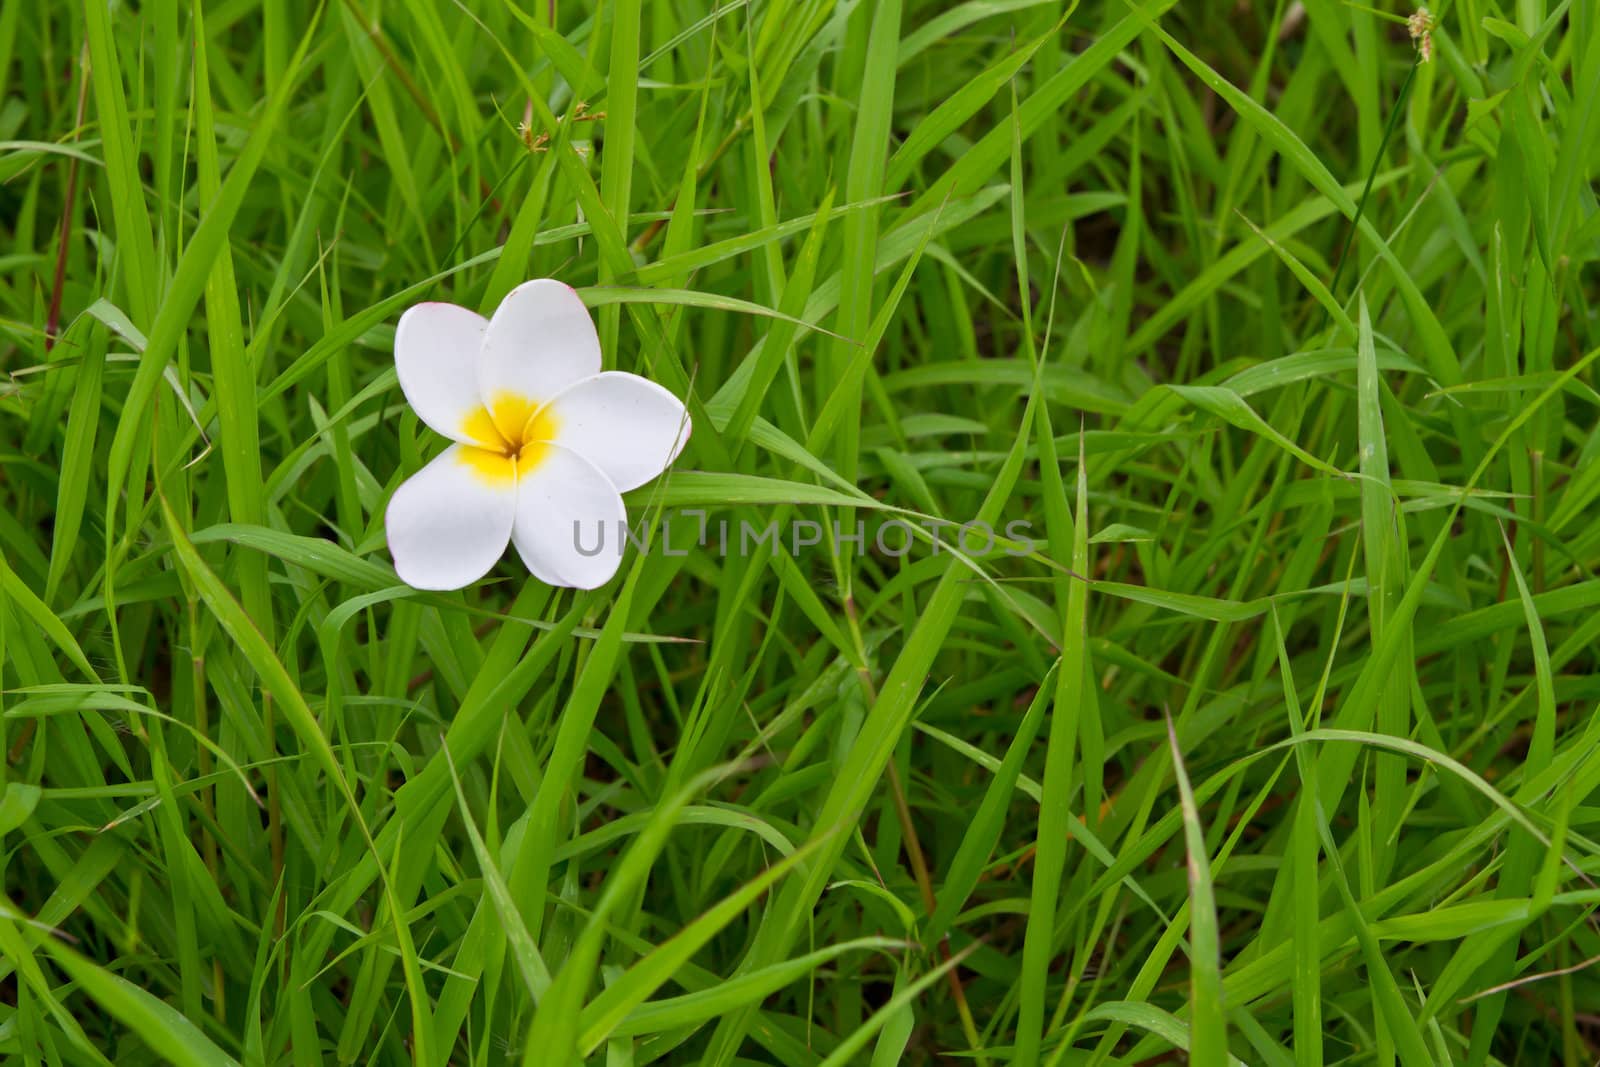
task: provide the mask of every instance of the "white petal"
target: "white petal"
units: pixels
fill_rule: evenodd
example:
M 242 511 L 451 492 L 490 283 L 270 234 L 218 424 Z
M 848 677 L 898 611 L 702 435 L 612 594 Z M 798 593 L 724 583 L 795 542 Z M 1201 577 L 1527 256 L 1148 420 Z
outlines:
M 648 482 L 663 473 L 677 457 L 689 438 L 690 422 L 683 403 L 663 387 L 644 378 L 624 372 L 605 372 L 579 382 L 552 399 L 547 410 L 554 418 L 542 418 L 539 423 L 553 428 L 555 442 L 583 456 L 605 473 L 619 491 L 625 492 Z
M 525 564 L 536 577 L 550 585 L 594 589 L 608 581 L 619 567 L 626 512 L 619 492 L 598 468 L 571 450 L 548 444 L 540 450 L 535 461 L 519 472 L 516 519 L 512 539 Z
M 508 410 L 518 411 L 522 420 L 570 384 L 601 371 L 601 354 L 597 332 L 588 310 L 571 287 L 552 279 L 539 279 L 522 284 L 508 294 L 495 311 L 486 330 L 477 370 L 477 384 L 483 400 L 497 416 L 497 422 L 506 422 Z M 520 434 L 521 426 L 501 425 L 502 433 Z
M 396 489 L 388 505 L 385 519 L 387 536 L 396 571 L 402 580 L 417 589 L 444 590 L 461 588 L 483 577 L 503 554 L 509 540 L 516 512 L 517 480 L 512 462 L 497 454 L 458 444 L 451 446 Z
M 482 341 L 488 322 L 483 317 L 463 307 L 438 301 L 411 306 L 401 317 L 396 328 L 394 351 L 397 376 L 407 401 L 426 425 L 443 435 L 463 443 L 496 443 L 482 439 L 489 424 L 478 415 L 484 404 L 477 385 L 476 373 Z M 476 415 L 478 427 L 471 426 Z

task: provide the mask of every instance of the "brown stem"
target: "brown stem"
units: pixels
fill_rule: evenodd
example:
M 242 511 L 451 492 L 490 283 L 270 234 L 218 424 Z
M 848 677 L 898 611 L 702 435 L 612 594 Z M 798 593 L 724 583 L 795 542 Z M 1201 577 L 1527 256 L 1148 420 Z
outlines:
M 60 226 L 51 297 L 45 325 L 45 351 L 51 351 L 57 339 L 63 295 L 68 245 L 75 200 L 79 159 L 74 155 L 68 157 L 64 202 Z M 86 42 L 79 58 L 81 74 L 74 129 L 82 129 L 85 120 L 90 71 L 88 47 Z

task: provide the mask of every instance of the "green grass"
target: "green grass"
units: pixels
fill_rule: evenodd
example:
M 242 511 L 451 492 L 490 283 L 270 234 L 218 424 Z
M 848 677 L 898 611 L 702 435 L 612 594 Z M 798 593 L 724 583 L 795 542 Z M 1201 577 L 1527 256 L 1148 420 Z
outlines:
M 1425 66 L 1391 10 L 1331 0 L 1063 0 L 488 3 L 484 2 L 0 4 L 0 1051 L 15 1064 L 910 1064 L 1592 1065 L 1600 1056 L 1600 280 L 1600 12 L 1585 0 L 1446 0 Z M 628 498 L 659 541 L 593 594 L 544 588 L 510 554 L 483 583 L 445 595 L 399 586 L 385 548 L 384 503 L 442 444 L 406 407 L 392 368 L 394 321 L 413 302 L 442 298 L 488 312 L 519 281 L 544 275 L 574 284 L 595 312 L 608 366 L 646 374 L 686 398 L 696 433 L 672 474 Z M 900 557 L 873 544 L 890 519 L 919 528 Z M 987 521 L 1003 538 L 988 544 L 932 522 Z M 698 520 L 706 512 L 712 543 L 678 556 Z M 776 522 L 783 544 L 738 542 Z

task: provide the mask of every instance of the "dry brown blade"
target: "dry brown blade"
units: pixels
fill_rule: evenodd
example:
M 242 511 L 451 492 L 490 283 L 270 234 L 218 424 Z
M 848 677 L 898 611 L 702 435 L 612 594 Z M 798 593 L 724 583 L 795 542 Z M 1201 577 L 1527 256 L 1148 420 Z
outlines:
M 1458 1003 L 1466 1004 L 1484 997 L 1511 990 L 1526 985 L 1551 978 L 1572 974 L 1594 965 L 1600 962 L 1600 954 L 1569 966 L 1525 976 L 1490 987 L 1466 997 L 1461 998 Z

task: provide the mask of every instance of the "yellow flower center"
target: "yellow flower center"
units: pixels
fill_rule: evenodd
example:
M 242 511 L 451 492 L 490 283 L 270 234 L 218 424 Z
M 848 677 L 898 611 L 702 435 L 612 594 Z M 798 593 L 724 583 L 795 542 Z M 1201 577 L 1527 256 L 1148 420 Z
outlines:
M 518 474 L 527 474 L 541 462 L 555 438 L 558 425 L 554 412 L 531 399 L 503 390 L 494 396 L 490 405 L 477 408 L 462 423 L 462 433 L 482 446 L 465 445 L 461 452 L 462 459 L 483 480 L 498 484 L 514 481 Z

